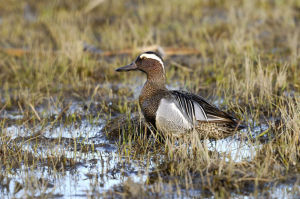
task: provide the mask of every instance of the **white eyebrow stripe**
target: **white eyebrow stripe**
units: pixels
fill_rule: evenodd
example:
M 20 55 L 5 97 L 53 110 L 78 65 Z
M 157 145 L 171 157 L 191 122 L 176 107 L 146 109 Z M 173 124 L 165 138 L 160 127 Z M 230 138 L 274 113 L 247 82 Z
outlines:
M 141 58 L 148 58 L 153 59 L 159 61 L 162 66 L 163 70 L 164 69 L 164 65 L 162 59 L 156 55 L 155 54 L 151 54 L 143 53 L 145 54 L 141 54 L 140 57 Z

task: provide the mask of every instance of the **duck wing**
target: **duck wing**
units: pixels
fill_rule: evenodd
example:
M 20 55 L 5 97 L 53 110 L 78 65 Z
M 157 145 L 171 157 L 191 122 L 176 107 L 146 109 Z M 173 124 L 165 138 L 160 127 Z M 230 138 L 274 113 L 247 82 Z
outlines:
M 176 90 L 172 90 L 171 93 L 175 98 L 176 99 L 178 108 L 185 114 L 187 115 L 190 121 L 216 122 L 218 122 L 237 123 L 235 118 L 230 115 L 207 102 L 205 99 L 200 96 L 184 91 Z

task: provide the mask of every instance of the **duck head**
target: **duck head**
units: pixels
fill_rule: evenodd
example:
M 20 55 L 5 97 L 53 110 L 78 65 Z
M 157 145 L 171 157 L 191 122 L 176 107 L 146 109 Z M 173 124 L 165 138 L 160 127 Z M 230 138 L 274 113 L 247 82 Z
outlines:
M 117 72 L 123 72 L 135 70 L 139 70 L 147 74 L 149 80 L 149 77 L 160 76 L 164 77 L 165 75 L 164 65 L 162 57 L 158 54 L 154 52 L 150 51 L 143 53 L 138 56 L 135 61 L 130 64 L 116 69 Z

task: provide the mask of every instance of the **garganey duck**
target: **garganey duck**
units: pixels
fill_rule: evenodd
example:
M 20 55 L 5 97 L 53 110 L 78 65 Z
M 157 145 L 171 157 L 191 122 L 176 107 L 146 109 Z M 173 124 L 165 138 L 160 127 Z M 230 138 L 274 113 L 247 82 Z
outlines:
M 179 136 L 186 132 L 193 130 L 195 130 L 203 137 L 217 139 L 226 137 L 243 128 L 243 126 L 232 116 L 207 102 L 203 97 L 185 91 L 175 90 L 168 90 L 166 87 L 166 80 L 164 64 L 162 57 L 157 53 L 148 51 L 138 56 L 135 61 L 128 65 L 116 69 L 117 72 L 137 70 L 144 72 L 147 76 L 147 80 L 143 88 L 139 97 L 139 103 L 144 116 L 147 122 L 151 123 L 159 131 L 165 134 L 170 134 L 175 136 Z

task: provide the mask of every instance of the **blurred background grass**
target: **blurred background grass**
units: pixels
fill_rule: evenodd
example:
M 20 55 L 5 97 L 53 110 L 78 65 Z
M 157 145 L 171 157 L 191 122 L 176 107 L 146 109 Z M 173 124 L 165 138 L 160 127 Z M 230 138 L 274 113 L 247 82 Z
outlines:
M 138 53 L 140 48 L 155 45 L 163 47 L 189 48 L 197 50 L 197 55 L 181 58 L 178 62 L 183 65 L 192 68 L 191 79 L 196 80 L 193 90 L 198 90 L 197 85 L 204 85 L 212 83 L 219 83 L 234 70 L 240 78 L 244 78 L 244 69 L 241 65 L 245 62 L 245 56 L 252 60 L 259 60 L 263 62 L 263 67 L 272 67 L 275 71 L 282 67 L 286 67 L 288 84 L 294 89 L 299 90 L 299 1 L 295 0 L 233 1 L 197 1 L 187 0 L 183 2 L 178 0 L 170 1 L 114 1 L 97 0 L 85 1 L 18 1 L 10 0 L 0 5 L 0 80 L 2 89 L 7 90 L 13 88 L 21 91 L 28 88 L 30 92 L 42 92 L 55 91 L 59 88 L 85 89 L 86 84 L 93 84 L 107 80 L 114 81 L 117 75 L 113 72 L 114 68 L 129 61 Z M 113 51 L 120 51 L 125 49 L 132 49 L 132 55 L 124 57 L 102 57 L 100 52 Z M 100 56 L 96 58 L 87 52 L 83 51 L 84 47 L 96 51 Z

